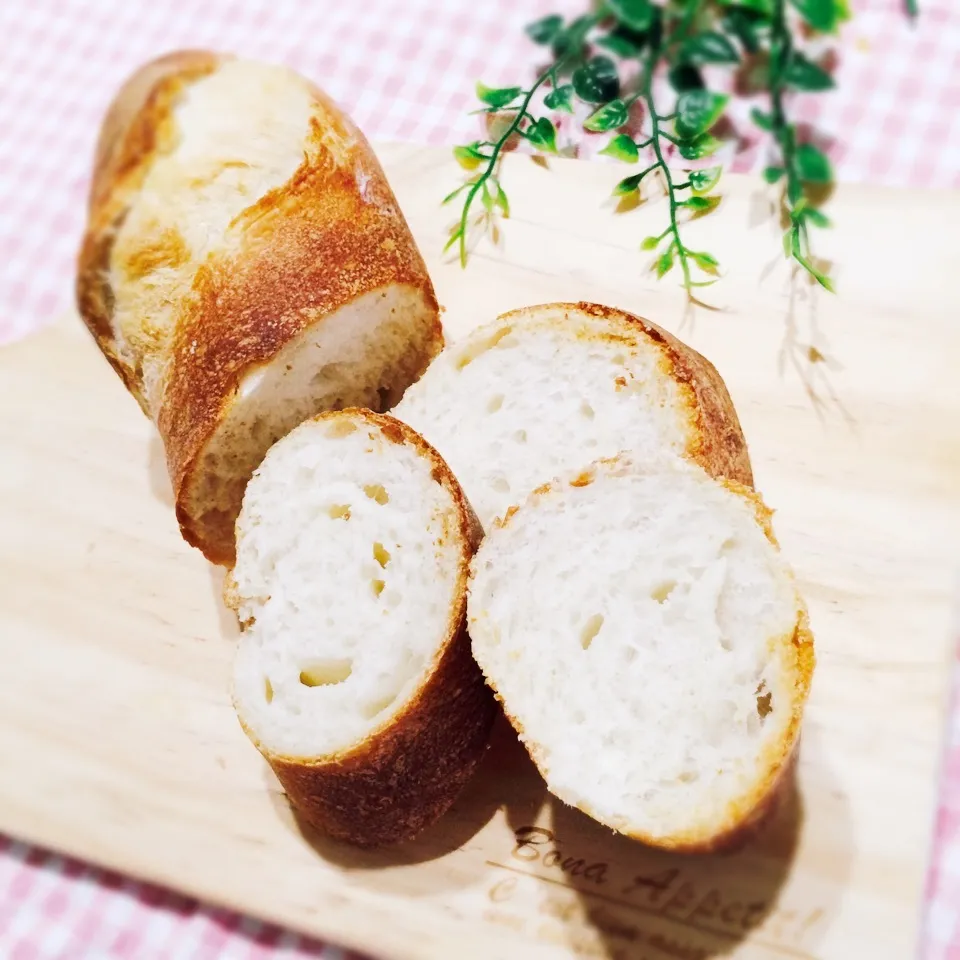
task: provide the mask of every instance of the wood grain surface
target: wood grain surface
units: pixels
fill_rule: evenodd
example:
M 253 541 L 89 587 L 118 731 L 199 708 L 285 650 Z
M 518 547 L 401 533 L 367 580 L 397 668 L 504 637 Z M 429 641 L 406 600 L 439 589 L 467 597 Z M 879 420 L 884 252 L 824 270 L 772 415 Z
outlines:
M 774 525 L 810 606 L 819 662 L 804 731 L 797 790 L 756 840 L 736 854 L 691 859 L 656 853 L 609 833 L 552 798 L 509 730 L 501 726 L 481 771 L 445 820 L 414 843 L 389 851 L 362 854 L 301 831 L 271 774 L 242 734 L 229 703 L 226 681 L 237 629 L 218 601 L 222 575 L 178 538 L 159 441 L 73 317 L 0 355 L 0 830 L 384 957 L 608 957 L 620 960 L 701 960 L 710 956 L 903 959 L 916 942 L 937 787 L 960 524 L 960 288 L 949 238 L 960 213 L 956 194 L 841 187 L 828 210 L 838 226 L 817 236 L 818 249 L 834 260 L 839 296 L 831 297 L 795 278 L 781 257 L 770 192 L 753 180 L 728 178 L 720 210 L 690 226 L 690 241 L 720 256 L 725 279 L 703 292 L 713 309 L 688 313 L 676 283 L 654 281 L 638 242 L 665 226 L 667 211 L 659 196 L 620 214 L 604 198 L 624 171 L 614 166 L 509 157 L 503 179 L 514 209 L 497 246 L 482 240 L 466 272 L 439 255 L 452 212 L 437 205 L 459 176 L 446 151 L 386 144 L 378 150 L 434 276 L 449 340 L 506 309 L 549 300 L 590 299 L 635 311 L 680 334 L 717 364 L 739 409 L 761 493 L 776 510 Z

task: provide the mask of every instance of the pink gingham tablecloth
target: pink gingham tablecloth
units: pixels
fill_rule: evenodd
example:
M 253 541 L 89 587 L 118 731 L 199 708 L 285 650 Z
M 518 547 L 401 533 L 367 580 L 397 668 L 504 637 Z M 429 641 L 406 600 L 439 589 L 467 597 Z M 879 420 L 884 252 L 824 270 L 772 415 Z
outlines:
M 27 335 L 68 305 L 93 143 L 105 106 L 123 79 L 143 61 L 178 47 L 206 47 L 286 63 L 315 79 L 351 113 L 370 138 L 449 144 L 476 138 L 473 82 L 512 83 L 527 79 L 538 53 L 522 32 L 524 24 L 551 11 L 572 15 L 584 10 L 587 0 L 369 0 L 364 4 L 328 0 L 4 0 L 0 4 L 0 343 Z M 860 0 L 840 43 L 837 92 L 798 101 L 799 119 L 814 124 L 827 143 L 840 180 L 960 188 L 960 1 L 920 0 L 921 18 L 911 26 L 900 0 Z M 258 960 L 311 957 L 342 958 L 344 952 L 0 836 L 0 958 L 7 960 L 155 960 Z M 928 960 L 960 959 L 960 704 L 954 696 L 920 953 Z M 762 150 L 752 147 L 738 157 L 734 169 L 755 170 L 764 164 Z

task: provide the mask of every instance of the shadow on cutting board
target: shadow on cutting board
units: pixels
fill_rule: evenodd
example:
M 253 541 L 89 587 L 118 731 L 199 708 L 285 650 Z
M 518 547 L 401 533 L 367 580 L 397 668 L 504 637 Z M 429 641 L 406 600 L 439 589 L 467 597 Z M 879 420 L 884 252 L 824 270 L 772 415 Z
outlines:
M 846 799 L 829 778 L 815 737 L 804 736 L 805 780 L 816 779 L 818 823 L 805 825 L 819 835 L 805 837 L 804 803 L 794 778 L 771 815 L 737 849 L 706 855 L 673 854 L 652 849 L 614 833 L 552 796 L 538 821 L 510 818 L 516 842 L 511 854 L 495 864 L 503 871 L 501 910 L 509 913 L 512 902 L 525 903 L 527 931 L 539 940 L 562 946 L 574 956 L 610 960 L 706 960 L 735 953 L 746 958 L 795 958 L 815 960 L 818 943 L 830 926 L 853 858 L 852 831 Z M 799 843 L 822 851 L 812 876 L 808 849 L 803 875 L 791 882 L 789 893 L 784 891 Z M 824 802 L 829 802 L 829 822 L 824 821 Z
M 272 782 L 271 793 L 285 821 L 289 821 L 321 857 L 343 869 L 362 873 L 364 886 L 405 895 L 421 896 L 474 884 L 490 872 L 482 856 L 452 858 L 439 869 L 404 872 L 401 880 L 393 868 L 411 867 L 428 863 L 468 847 L 501 807 L 522 811 L 522 816 L 536 819 L 547 797 L 545 784 L 511 728 L 501 714 L 496 719 L 490 747 L 476 774 L 444 816 L 434 825 L 409 842 L 383 849 L 363 850 L 330 839 L 303 822 L 277 788 L 271 773 L 266 773 Z

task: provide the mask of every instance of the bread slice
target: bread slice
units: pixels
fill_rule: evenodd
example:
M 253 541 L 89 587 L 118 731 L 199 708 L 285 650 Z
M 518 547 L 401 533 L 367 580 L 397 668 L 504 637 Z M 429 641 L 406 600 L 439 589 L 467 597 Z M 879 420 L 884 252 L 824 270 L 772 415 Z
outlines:
M 630 450 L 643 459 L 658 455 L 664 450 L 696 459 L 712 474 L 753 485 L 748 453 L 734 408 L 720 375 L 706 359 L 653 323 L 619 310 L 588 303 L 552 303 L 513 311 L 444 350 L 392 412 L 423 434 L 448 462 L 485 528 L 540 484 L 594 460 Z
M 411 429 L 388 416 L 354 409 L 321 415 L 302 424 L 271 449 L 249 483 L 237 526 L 237 562 L 228 578 L 226 599 L 244 625 L 235 662 L 234 703 L 244 729 L 271 765 L 297 811 L 311 825 L 337 838 L 368 847 L 409 839 L 448 809 L 484 753 L 496 707 L 470 651 L 465 625 L 467 568 L 480 532 L 457 483 L 442 459 Z
M 643 467 L 621 456 L 541 488 L 487 535 L 473 562 L 468 614 L 474 654 L 554 795 L 617 831 L 662 848 L 703 852 L 726 844 L 772 804 L 791 764 L 815 660 L 805 608 L 773 537 L 767 509 L 755 493 L 737 482 L 715 480 L 697 466 L 674 459 Z
M 234 555 L 234 527 L 246 481 L 272 443 L 317 411 L 354 405 L 388 409 L 443 346 L 437 304 L 427 271 L 377 159 L 358 128 L 320 90 L 287 68 L 194 51 L 173 54 L 147 64 L 122 87 L 104 122 L 95 157 L 87 230 L 79 260 L 77 291 L 80 313 L 105 355 L 158 428 L 164 442 L 182 535 L 213 561 L 229 565 Z

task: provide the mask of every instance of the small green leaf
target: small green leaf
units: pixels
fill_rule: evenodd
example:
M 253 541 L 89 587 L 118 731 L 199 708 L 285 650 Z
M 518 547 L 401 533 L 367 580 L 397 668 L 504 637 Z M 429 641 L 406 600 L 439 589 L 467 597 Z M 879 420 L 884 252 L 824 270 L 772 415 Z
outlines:
M 795 159 L 797 174 L 801 180 L 807 183 L 829 183 L 832 179 L 832 170 L 829 160 L 825 154 L 812 144 L 802 144 L 797 148 Z
M 805 263 L 804 266 L 811 274 L 820 285 L 830 293 L 836 293 L 835 288 L 831 279 L 826 275 L 812 267 L 809 263 Z
M 443 249 L 443 253 L 446 253 L 460 238 L 462 234 L 462 230 L 459 225 L 451 230 L 451 234 Z
M 759 41 L 757 29 L 757 17 L 745 8 L 734 8 L 724 15 L 721 21 L 723 27 L 740 41 L 746 51 L 750 53 L 756 53 L 759 48 Z
M 620 23 L 632 29 L 642 31 L 650 27 L 653 16 L 653 10 L 651 0 L 606 0 L 606 7 L 610 10 Z
M 738 9 L 748 10 L 767 18 L 772 17 L 774 0 L 721 0 L 721 5 Z
M 489 192 L 488 182 L 485 181 L 481 191 L 481 195 L 482 205 L 488 213 L 492 213 L 495 201 L 493 195 Z
M 453 154 L 460 166 L 467 170 L 471 170 L 475 169 L 483 162 L 488 159 L 482 153 L 479 148 L 479 141 L 461 146 L 457 146 L 453 148 Z
M 791 4 L 800 14 L 808 24 L 816 30 L 823 32 L 834 32 L 839 22 L 839 11 L 835 0 L 790 0 Z
M 656 249 L 662 238 L 657 236 L 648 236 L 641 242 L 640 249 L 646 251 L 650 251 Z
M 803 215 L 805 220 L 817 227 L 822 228 L 828 228 L 832 225 L 830 220 L 821 212 L 815 208 L 811 207 L 807 207 L 804 211 Z
M 791 250 L 791 235 L 790 231 L 786 231 L 782 237 L 782 241 L 784 256 L 789 259 L 792 255 Z
M 563 18 L 553 13 L 527 25 L 525 31 L 530 39 L 535 43 L 543 45 L 550 44 L 563 29 Z
M 773 119 L 771 115 L 766 113 L 755 107 L 750 110 L 751 118 L 756 126 L 761 129 L 768 132 L 772 131 L 773 127 Z
M 690 251 L 689 255 L 701 270 L 710 275 L 715 276 L 718 274 L 719 263 L 716 258 L 706 252 L 696 252 Z
M 767 166 L 763 172 L 763 179 L 769 184 L 774 184 L 783 176 L 785 172 L 784 168 L 776 166 Z
M 550 42 L 555 59 L 566 59 L 567 61 L 579 59 L 583 51 L 585 35 L 593 20 L 587 16 L 581 16 L 573 21 L 564 29 L 557 32 Z
M 476 93 L 478 98 L 484 103 L 494 109 L 500 109 L 508 104 L 519 96 L 522 92 L 522 88 L 518 87 L 498 88 L 491 88 L 478 81 L 476 85 Z
M 698 160 L 712 155 L 722 142 L 709 133 L 704 133 L 691 140 L 682 142 L 677 146 L 681 156 L 687 160 Z
M 702 196 L 697 196 L 695 195 L 684 201 L 680 205 L 684 206 L 694 211 L 708 210 L 712 206 L 710 199 Z
M 619 79 L 615 63 L 608 57 L 600 55 L 594 57 L 574 71 L 572 81 L 577 96 L 589 103 L 602 103 L 617 97 L 619 90 Z
M 827 72 L 798 52 L 794 52 L 784 72 L 784 79 L 787 85 L 796 90 L 815 92 L 831 89 L 835 86 L 833 79 Z
M 639 56 L 642 52 L 647 43 L 648 37 L 643 33 L 630 30 L 622 26 L 619 26 L 608 34 L 599 37 L 595 40 L 596 45 L 607 49 L 622 58 L 627 59 Z
M 704 83 L 701 73 L 697 67 L 686 63 L 681 63 L 668 70 L 668 81 L 674 90 L 679 93 L 692 90 L 703 89 Z
M 454 190 L 452 191 L 441 201 L 441 205 L 446 205 L 463 191 L 472 186 L 472 181 L 469 181 L 462 184 Z
M 599 153 L 627 163 L 637 162 L 639 154 L 637 146 L 633 139 L 629 136 L 625 134 L 619 134 L 612 139 Z
M 591 114 L 583 123 L 583 128 L 591 132 L 604 132 L 618 128 L 627 122 L 628 116 L 627 110 L 622 100 L 616 99 L 605 104 Z
M 529 125 L 523 134 L 529 142 L 539 149 L 545 152 L 556 153 L 556 130 L 552 122 L 547 118 L 541 117 Z
M 689 172 L 689 178 L 692 190 L 694 194 L 704 194 L 710 191 L 719 181 L 722 170 L 721 166 L 715 166 Z
M 834 0 L 834 4 L 838 21 L 840 23 L 848 21 L 851 17 L 851 10 L 848 0 Z M 916 0 L 908 0 L 908 4 L 916 8 Z
M 662 278 L 673 267 L 674 263 L 675 249 L 672 244 L 658 259 L 656 263 L 656 273 L 658 278 Z
M 572 102 L 573 94 L 573 87 L 569 84 L 565 84 L 551 90 L 546 96 L 544 100 L 545 106 L 549 109 L 573 114 L 573 106 Z
M 680 55 L 683 60 L 695 64 L 731 64 L 739 61 L 739 56 L 733 44 L 724 36 L 720 33 L 715 31 L 706 31 L 692 37 L 683 44 Z
M 685 140 L 690 140 L 710 129 L 721 116 L 729 97 L 706 90 L 690 90 L 681 94 L 677 102 L 677 116 L 675 122 L 675 128 L 678 135 Z
M 613 196 L 624 196 L 632 193 L 638 189 L 642 179 L 654 169 L 655 165 L 639 173 L 629 176 L 620 181 L 615 187 L 613 191 Z

